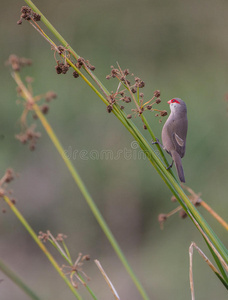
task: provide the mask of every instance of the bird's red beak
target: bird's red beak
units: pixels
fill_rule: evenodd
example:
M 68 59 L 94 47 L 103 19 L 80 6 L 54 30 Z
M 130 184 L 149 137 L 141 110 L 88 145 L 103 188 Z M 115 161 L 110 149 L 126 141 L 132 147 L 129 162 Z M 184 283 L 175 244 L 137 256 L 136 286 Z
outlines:
M 171 100 L 170 100 L 166 103 L 171 104 Z

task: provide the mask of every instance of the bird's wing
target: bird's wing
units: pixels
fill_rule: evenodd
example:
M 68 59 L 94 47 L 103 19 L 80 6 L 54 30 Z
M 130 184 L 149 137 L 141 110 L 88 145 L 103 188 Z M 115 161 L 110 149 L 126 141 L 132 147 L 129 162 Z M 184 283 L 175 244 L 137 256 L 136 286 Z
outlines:
M 184 145 L 184 140 L 179 137 L 176 133 L 174 133 L 174 137 L 177 143 L 180 147 L 183 147 Z
M 181 138 L 180 137 L 177 133 L 173 133 L 173 141 L 174 147 L 177 152 L 180 156 L 182 158 L 184 156 L 185 152 L 185 141 Z

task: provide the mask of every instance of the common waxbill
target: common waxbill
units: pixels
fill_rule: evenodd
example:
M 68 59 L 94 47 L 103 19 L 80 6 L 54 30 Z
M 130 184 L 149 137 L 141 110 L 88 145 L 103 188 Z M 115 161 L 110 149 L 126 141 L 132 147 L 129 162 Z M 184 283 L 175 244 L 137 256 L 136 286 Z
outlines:
M 183 169 L 181 159 L 184 156 L 185 152 L 186 138 L 188 126 L 187 113 L 187 108 L 185 102 L 179 98 L 175 98 L 168 101 L 170 108 L 171 112 L 163 127 L 162 132 L 162 139 L 163 147 L 171 156 L 173 160 L 170 166 L 171 167 L 174 161 L 180 181 L 185 182 L 184 172 Z

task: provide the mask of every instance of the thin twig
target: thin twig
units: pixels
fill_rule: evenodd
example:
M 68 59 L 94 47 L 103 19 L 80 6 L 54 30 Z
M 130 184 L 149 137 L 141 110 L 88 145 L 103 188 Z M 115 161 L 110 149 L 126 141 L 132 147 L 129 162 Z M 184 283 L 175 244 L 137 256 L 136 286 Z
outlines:
M 117 292 L 109 278 L 101 265 L 101 264 L 98 260 L 94 260 L 97 266 L 102 274 L 108 285 L 116 300 L 120 300 L 120 298 Z
M 198 252 L 200 255 L 212 270 L 215 273 L 220 277 L 222 278 L 222 276 L 219 272 L 214 266 L 207 256 L 204 253 L 194 242 L 192 242 L 189 248 L 189 261 L 190 259 L 189 272 L 190 284 L 191 294 L 192 300 L 195 300 L 194 286 L 193 277 L 193 249 L 195 248 Z

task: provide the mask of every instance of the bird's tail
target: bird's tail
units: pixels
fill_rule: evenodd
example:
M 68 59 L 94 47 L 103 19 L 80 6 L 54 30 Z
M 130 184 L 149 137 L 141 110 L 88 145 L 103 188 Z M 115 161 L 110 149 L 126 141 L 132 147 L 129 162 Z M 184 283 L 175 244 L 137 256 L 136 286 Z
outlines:
M 175 151 L 172 152 L 172 157 L 174 161 L 177 171 L 179 178 L 181 182 L 185 182 L 184 172 L 183 169 L 180 155 Z

